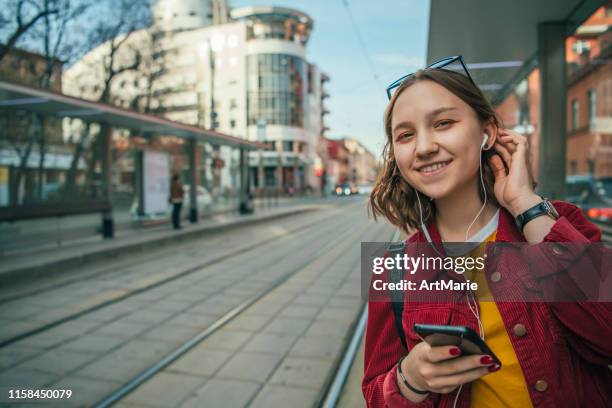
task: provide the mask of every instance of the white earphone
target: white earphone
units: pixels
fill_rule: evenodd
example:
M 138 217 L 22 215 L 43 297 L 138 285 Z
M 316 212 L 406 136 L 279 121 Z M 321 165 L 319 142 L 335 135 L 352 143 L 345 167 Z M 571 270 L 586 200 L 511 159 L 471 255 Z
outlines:
M 478 301 L 471 289 L 468 289 L 466 296 L 467 304 L 471 312 L 476 319 L 478 324 L 480 337 L 484 340 L 485 335 L 484 328 L 480 315 Z M 483 179 L 482 168 L 482 156 L 481 154 L 480 159 L 479 173 L 484 193 L 484 202 L 478 213 L 466 231 L 466 243 L 468 240 L 469 231 L 484 209 L 487 202 L 487 194 Z M 418 189 L 415 191 L 419 205 L 419 212 L 421 223 L 421 228 L 427 239 L 430 244 L 434 244 L 427 229 L 424 223 Z M 462 383 L 459 387 L 453 403 L 453 408 L 455 408 L 457 404 L 459 396 L 462 390 L 463 385 Z M 488 136 L 486 132 L 484 132 L 482 142 L 480 146 L 480 151 L 484 148 L 488 140 Z M 435 244 L 432 248 L 441 256 L 442 256 L 435 247 Z

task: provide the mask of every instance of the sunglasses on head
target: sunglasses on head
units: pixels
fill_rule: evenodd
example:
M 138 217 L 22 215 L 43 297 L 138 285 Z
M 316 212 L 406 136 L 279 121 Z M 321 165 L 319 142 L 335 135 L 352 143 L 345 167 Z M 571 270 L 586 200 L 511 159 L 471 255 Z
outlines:
M 431 69 L 437 69 L 444 68 L 454 70 L 463 70 L 466 75 L 475 86 L 475 82 L 473 80 L 462 59 L 462 56 L 458 55 L 444 58 L 431 64 L 425 68 L 426 70 Z M 388 86 L 386 90 L 389 101 L 398 87 L 407 79 L 414 75 L 414 72 L 403 76 L 396 80 Z

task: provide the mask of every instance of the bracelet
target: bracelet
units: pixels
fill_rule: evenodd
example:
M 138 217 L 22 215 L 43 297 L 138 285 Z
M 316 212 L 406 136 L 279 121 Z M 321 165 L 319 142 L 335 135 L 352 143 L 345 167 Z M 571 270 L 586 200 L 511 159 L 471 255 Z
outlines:
M 402 381 L 406 387 L 412 391 L 413 392 L 420 395 L 425 395 L 429 394 L 429 391 L 425 390 L 421 390 L 417 389 L 408 383 L 401 369 L 401 364 L 403 360 L 406 356 L 404 356 L 399 360 L 398 365 L 398 372 Z

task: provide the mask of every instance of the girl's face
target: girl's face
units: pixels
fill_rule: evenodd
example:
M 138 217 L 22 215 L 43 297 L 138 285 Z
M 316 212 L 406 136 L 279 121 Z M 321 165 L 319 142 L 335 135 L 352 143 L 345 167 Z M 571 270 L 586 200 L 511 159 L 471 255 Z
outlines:
M 392 141 L 395 158 L 401 174 L 408 183 L 424 194 L 434 199 L 446 197 L 461 190 L 473 181 L 478 170 L 480 151 L 484 129 L 475 112 L 471 107 L 444 87 L 430 80 L 422 80 L 411 85 L 399 95 L 392 112 Z

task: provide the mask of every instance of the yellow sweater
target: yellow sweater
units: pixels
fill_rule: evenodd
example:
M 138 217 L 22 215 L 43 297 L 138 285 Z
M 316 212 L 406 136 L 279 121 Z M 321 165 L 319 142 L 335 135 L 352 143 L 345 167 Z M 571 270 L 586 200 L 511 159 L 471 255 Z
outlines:
M 498 371 L 484 376 L 472 383 L 472 391 L 471 406 L 479 408 L 520 407 L 532 407 L 527 386 L 515 352 L 499 311 L 489 289 L 484 272 L 481 268 L 480 270 L 466 271 L 466 277 L 472 281 L 478 283 L 478 289 L 476 295 L 479 301 L 480 315 L 484 330 L 484 337 L 486 342 L 491 349 L 502 362 L 502 368 Z M 475 257 L 484 256 L 485 243 L 470 252 L 468 256 Z M 495 241 L 496 232 L 493 232 L 484 242 L 491 242 Z

